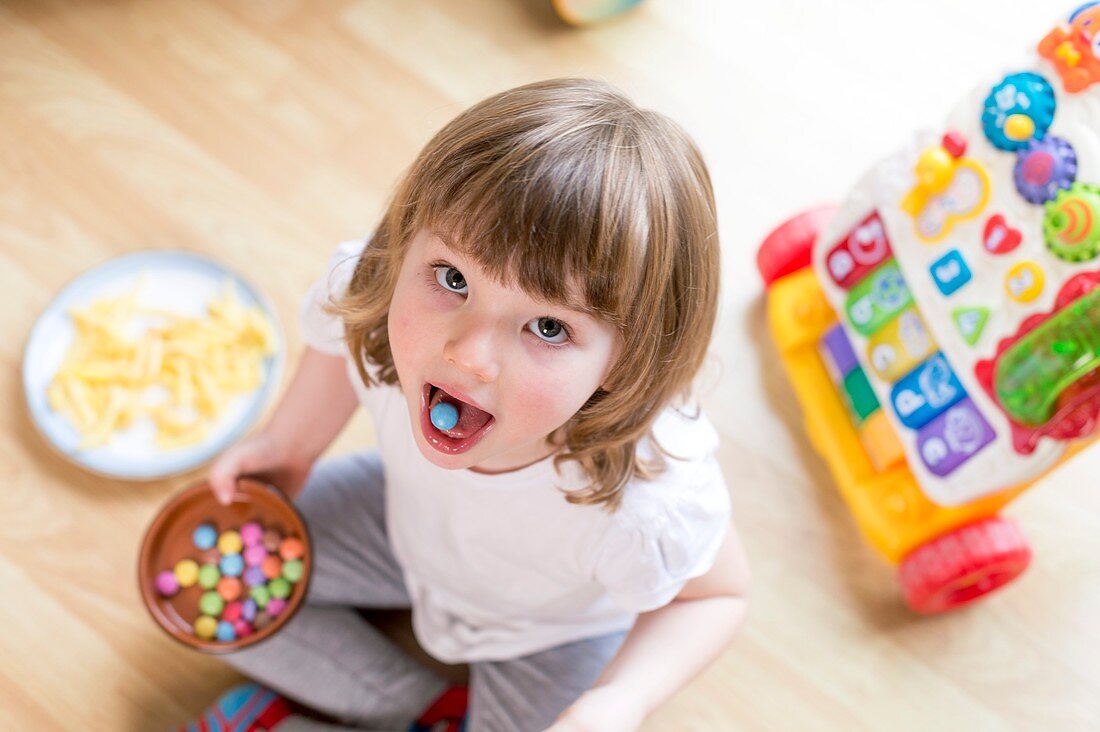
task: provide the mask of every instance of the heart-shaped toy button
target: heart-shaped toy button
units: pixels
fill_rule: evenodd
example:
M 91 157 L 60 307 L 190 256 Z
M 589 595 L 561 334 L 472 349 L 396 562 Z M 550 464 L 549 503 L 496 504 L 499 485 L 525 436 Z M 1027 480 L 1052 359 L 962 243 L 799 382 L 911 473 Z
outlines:
M 1008 225 L 1004 216 L 1000 214 L 996 214 L 987 221 L 983 236 L 983 247 L 992 254 L 1005 254 L 1015 249 L 1022 242 L 1022 235 L 1019 230 Z

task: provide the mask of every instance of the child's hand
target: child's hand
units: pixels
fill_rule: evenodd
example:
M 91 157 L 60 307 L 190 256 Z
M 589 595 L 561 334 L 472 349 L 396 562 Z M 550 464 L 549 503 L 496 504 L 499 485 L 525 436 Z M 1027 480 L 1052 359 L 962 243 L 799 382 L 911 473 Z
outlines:
M 609 684 L 605 686 L 598 686 L 586 692 L 561 714 L 545 732 L 635 732 L 641 725 L 645 718 L 645 711 L 638 699 L 624 689 Z
M 294 451 L 280 442 L 271 432 L 261 432 L 234 445 L 219 456 L 210 468 L 208 479 L 215 497 L 223 506 L 231 503 L 237 479 L 244 476 L 251 477 L 274 485 L 292 499 L 299 493 L 310 471 L 313 462 L 296 457 Z

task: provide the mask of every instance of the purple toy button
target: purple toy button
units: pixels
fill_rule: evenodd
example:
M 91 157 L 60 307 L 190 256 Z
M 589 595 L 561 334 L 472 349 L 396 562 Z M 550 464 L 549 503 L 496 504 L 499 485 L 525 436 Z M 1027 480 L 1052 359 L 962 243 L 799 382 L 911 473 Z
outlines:
M 1016 188 L 1023 198 L 1031 203 L 1040 205 L 1055 198 L 1059 190 L 1069 188 L 1076 179 L 1078 165 L 1075 150 L 1067 140 L 1049 134 L 1045 139 L 1030 141 L 1027 148 L 1019 151 L 1018 158 L 1014 171 L 1014 177 Z
M 827 366 L 835 369 L 835 373 L 832 374 L 834 381 L 841 382 L 853 370 L 858 366 L 858 361 L 842 325 L 837 324 L 822 337 L 820 344 L 820 351 Z
M 979 412 L 970 398 L 964 398 L 918 431 L 917 446 L 924 463 L 933 474 L 943 477 L 951 473 L 996 438 L 995 433 Z

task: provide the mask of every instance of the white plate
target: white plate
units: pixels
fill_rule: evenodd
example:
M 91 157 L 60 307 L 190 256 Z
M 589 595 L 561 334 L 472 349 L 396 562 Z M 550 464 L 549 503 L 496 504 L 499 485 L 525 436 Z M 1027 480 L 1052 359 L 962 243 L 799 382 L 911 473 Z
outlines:
M 23 368 L 24 392 L 32 420 L 45 439 L 66 458 L 98 475 L 131 480 L 151 480 L 186 471 L 213 458 L 242 435 L 257 420 L 278 383 L 284 359 L 284 342 L 276 315 L 267 300 L 238 275 L 208 257 L 184 251 L 144 251 L 117 257 L 80 275 L 56 296 L 34 324 L 24 353 Z M 155 446 L 155 427 L 150 418 L 140 420 L 126 430 L 116 432 L 108 445 L 79 450 L 80 434 L 66 416 L 51 410 L 45 393 L 76 335 L 69 310 L 107 296 L 129 293 L 141 276 L 145 275 L 137 303 L 194 316 L 206 316 L 206 303 L 221 293 L 227 279 L 233 282 L 237 298 L 244 307 L 259 306 L 271 323 L 275 337 L 275 354 L 265 359 L 263 382 L 256 390 L 233 398 L 202 442 L 186 447 L 167 450 Z

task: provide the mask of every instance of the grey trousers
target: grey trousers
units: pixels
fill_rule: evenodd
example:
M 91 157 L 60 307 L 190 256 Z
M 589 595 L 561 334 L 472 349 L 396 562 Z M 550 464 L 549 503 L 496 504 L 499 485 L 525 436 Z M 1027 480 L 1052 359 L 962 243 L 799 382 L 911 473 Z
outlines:
M 313 546 L 313 572 L 305 604 L 278 633 L 254 647 L 223 656 L 225 661 L 245 674 L 301 704 L 336 719 L 347 727 L 370 730 L 404 730 L 449 685 L 439 674 L 406 655 L 353 608 L 408 608 L 410 603 L 401 570 L 390 548 L 385 525 L 383 467 L 376 450 L 324 460 L 315 467 L 296 503 L 308 523 Z M 624 640 L 625 633 L 614 634 L 578 641 L 512 660 L 471 663 L 467 732 L 540 732 L 593 683 Z M 341 729 L 297 718 L 279 726 L 279 730 Z

